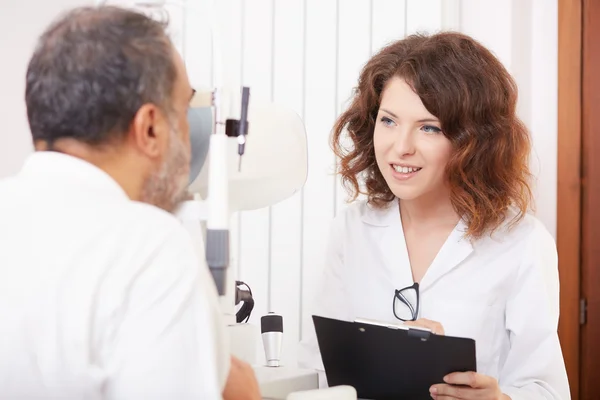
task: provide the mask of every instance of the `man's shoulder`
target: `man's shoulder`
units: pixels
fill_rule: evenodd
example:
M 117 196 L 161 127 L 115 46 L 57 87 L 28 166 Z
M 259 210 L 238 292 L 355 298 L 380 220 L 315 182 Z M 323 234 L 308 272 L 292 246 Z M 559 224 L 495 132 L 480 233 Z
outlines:
M 18 186 L 17 186 L 19 181 L 17 177 L 15 176 L 10 176 L 8 177 L 0 177 L 0 192 L 3 192 L 8 193 L 15 190 Z
M 189 241 L 189 235 L 179 220 L 172 214 L 150 204 L 113 196 L 95 197 L 79 191 L 65 193 L 54 186 L 40 193 L 38 188 L 45 185 L 33 184 L 16 176 L 0 179 L 0 196 L 2 203 L 1 214 L 9 217 L 27 213 L 32 208 L 43 217 L 47 217 L 47 225 L 54 226 L 62 222 L 62 226 L 71 228 L 65 234 L 76 235 L 82 238 L 88 236 L 97 238 L 107 236 L 120 240 L 129 247 L 154 249 L 169 241 L 180 247 L 177 243 Z
M 174 215 L 163 210 L 155 206 L 141 202 L 131 201 L 124 207 L 122 212 L 128 214 L 132 220 L 136 220 L 139 225 L 148 226 L 160 226 L 174 229 L 182 227 L 180 222 Z
M 109 243 L 119 243 L 118 248 L 113 250 L 122 267 L 118 271 L 116 279 L 120 280 L 124 279 L 139 282 L 150 282 L 157 287 L 173 284 L 183 278 L 194 280 L 198 278 L 199 265 L 202 261 L 190 234 L 176 217 L 162 210 L 147 204 L 132 202 L 119 208 L 116 215 L 110 217 L 110 224 L 114 225 L 119 224 L 118 228 L 112 230 L 108 224 L 104 224 L 104 228 L 114 236 Z M 116 222 L 119 216 L 121 221 Z M 160 282 L 154 280 L 158 277 Z
M 176 239 L 176 243 L 182 241 L 186 244 L 190 239 L 187 231 L 179 220 L 174 215 L 154 206 L 144 203 L 131 201 L 120 212 L 122 218 L 127 221 L 127 230 L 134 231 L 139 235 L 148 239 L 152 238 L 165 240 Z

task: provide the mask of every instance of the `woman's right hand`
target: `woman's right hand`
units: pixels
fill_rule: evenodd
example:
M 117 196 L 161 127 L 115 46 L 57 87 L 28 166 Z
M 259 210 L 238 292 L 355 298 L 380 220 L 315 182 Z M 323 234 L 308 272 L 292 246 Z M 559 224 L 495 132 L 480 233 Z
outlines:
M 439 335 L 443 335 L 445 334 L 443 326 L 438 322 L 422 318 L 415 321 L 406 321 L 405 324 L 409 326 L 413 326 L 417 327 L 426 328 L 430 330 L 435 334 Z
M 260 400 L 261 398 L 259 385 L 253 369 L 249 364 L 233 356 L 231 358 L 231 365 L 229 374 L 223 394 L 223 400 Z

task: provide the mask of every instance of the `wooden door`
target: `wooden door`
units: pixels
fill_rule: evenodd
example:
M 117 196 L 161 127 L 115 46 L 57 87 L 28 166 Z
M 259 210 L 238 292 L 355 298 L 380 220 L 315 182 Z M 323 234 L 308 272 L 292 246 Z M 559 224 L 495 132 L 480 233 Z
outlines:
M 600 392 L 600 157 L 600 59 L 600 0 L 559 0 L 559 47 L 558 188 L 557 242 L 561 283 L 561 316 L 559 331 L 572 392 L 572 399 L 597 399 Z
M 600 2 L 596 0 L 584 0 L 582 12 L 583 51 L 582 60 L 582 204 L 581 293 L 585 303 L 585 308 L 582 312 L 581 339 L 581 362 L 580 399 L 598 399 L 600 391 L 600 40 Z
M 579 399 L 580 368 L 580 324 L 581 218 L 581 87 L 582 65 L 581 61 L 582 45 L 582 0 L 559 0 L 558 99 L 558 146 L 557 219 L 557 245 L 559 261 L 561 312 L 559 324 L 559 333 L 573 400 Z

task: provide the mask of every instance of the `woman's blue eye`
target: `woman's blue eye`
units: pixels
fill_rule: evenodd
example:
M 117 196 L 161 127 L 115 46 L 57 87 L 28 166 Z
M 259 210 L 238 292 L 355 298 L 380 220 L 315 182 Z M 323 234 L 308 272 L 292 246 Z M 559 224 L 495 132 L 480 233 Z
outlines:
M 394 124 L 394 121 L 389 118 L 384 116 L 385 117 L 381 117 L 380 121 L 383 122 L 384 125 L 391 126 Z
M 422 127 L 422 130 L 427 133 L 440 133 L 441 131 L 441 129 L 435 126 L 427 125 L 426 125 Z

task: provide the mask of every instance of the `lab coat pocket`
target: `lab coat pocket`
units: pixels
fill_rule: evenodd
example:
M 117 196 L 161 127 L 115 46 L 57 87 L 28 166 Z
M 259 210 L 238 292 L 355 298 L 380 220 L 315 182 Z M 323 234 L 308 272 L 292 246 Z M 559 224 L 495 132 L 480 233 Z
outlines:
M 501 341 L 501 333 L 503 329 L 503 307 L 496 303 L 478 302 L 470 299 L 468 300 L 446 300 L 441 304 L 436 304 L 430 318 L 441 323 L 444 328 L 446 335 L 451 336 L 464 337 L 474 339 L 476 344 L 477 369 L 479 373 L 493 376 L 497 375 L 498 363 Z

